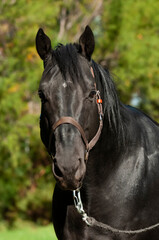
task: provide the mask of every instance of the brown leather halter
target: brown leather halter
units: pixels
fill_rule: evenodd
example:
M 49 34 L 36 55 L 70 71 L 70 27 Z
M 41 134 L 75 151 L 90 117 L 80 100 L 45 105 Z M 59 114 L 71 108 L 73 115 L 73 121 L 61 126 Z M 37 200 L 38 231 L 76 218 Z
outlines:
M 98 109 L 99 119 L 99 126 L 96 134 L 89 143 L 86 137 L 85 133 L 81 125 L 73 118 L 69 116 L 64 116 L 59 119 L 59 120 L 54 123 L 52 128 L 54 133 L 56 129 L 56 128 L 63 124 L 70 124 L 76 127 L 80 133 L 83 140 L 85 144 L 86 148 L 86 153 L 85 160 L 89 159 L 88 158 L 89 151 L 92 149 L 97 142 L 101 134 L 101 133 L 103 126 L 103 113 L 102 102 L 101 98 L 100 93 L 97 89 L 96 92 L 96 101 Z M 92 73 L 93 69 L 91 67 L 91 72 L 94 78 L 94 73 Z M 51 135 L 52 137 L 52 134 Z M 50 142 L 51 144 L 51 141 Z M 49 147 L 50 149 L 50 146 Z

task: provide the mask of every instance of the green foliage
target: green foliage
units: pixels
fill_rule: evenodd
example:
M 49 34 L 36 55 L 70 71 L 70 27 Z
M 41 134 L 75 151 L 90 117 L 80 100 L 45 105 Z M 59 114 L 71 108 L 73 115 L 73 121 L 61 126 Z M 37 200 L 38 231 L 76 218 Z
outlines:
M 96 49 L 93 58 L 105 66 L 109 66 L 112 72 L 116 75 L 115 79 L 121 100 L 128 104 L 133 103 L 141 108 L 158 121 L 159 121 L 159 44 L 158 45 L 159 30 L 158 0 L 126 0 L 113 0 L 105 1 L 99 0 L 95 1 L 89 0 L 76 1 L 72 0 L 66 1 L 41 0 L 37 1 L 29 0 L 5 0 L 0 2 L 0 99 L 0 183 L 0 220 L 4 219 L 10 226 L 16 224 L 18 218 L 36 221 L 40 224 L 45 224 L 49 222 L 51 217 L 51 195 L 53 190 L 54 182 L 51 172 L 49 158 L 40 140 L 39 131 L 40 102 L 37 96 L 38 85 L 42 74 L 43 65 L 36 52 L 35 45 L 35 39 L 36 33 L 39 27 L 43 27 L 52 40 L 52 45 L 56 46 L 57 42 L 76 41 L 82 32 L 85 25 L 90 23 L 95 34 L 96 40 Z M 103 5 L 100 11 L 100 4 Z
M 159 46 L 158 42 L 159 36 L 159 25 L 158 4 L 158 0 L 135 1 L 131 0 L 124 1 L 124 0 L 112 1 L 105 1 L 105 10 L 101 20 L 102 34 L 104 30 L 104 35 L 101 34 L 100 38 L 98 39 L 99 49 L 97 49 L 97 56 L 107 59 L 106 63 L 110 66 L 113 73 L 119 77 L 116 81 L 118 90 L 119 90 L 121 100 L 126 103 L 130 104 L 134 102 L 134 96 L 137 96 L 140 101 L 136 102 L 137 106 L 157 120 L 159 122 L 159 77 L 158 79 L 159 71 Z
M 43 1 L 34 2 L 21 0 L 22 1 L 2 1 L 0 21 L 1 23 L 0 36 L 2 36 L 0 44 L 0 76 L 0 114 L 1 118 L 0 125 L 0 176 L 0 195 L 3 196 L 0 200 L 0 221 L 3 217 L 10 225 L 14 225 L 18 217 L 34 220 L 43 225 L 51 219 L 51 195 L 53 190 L 54 182 L 52 178 L 51 169 L 49 165 L 49 159 L 39 137 L 39 126 L 40 104 L 37 94 L 38 86 L 42 71 L 42 64 L 36 52 L 35 45 L 35 36 L 39 26 L 46 22 L 51 23 L 51 10 L 52 0 L 45 5 Z M 41 8 L 44 14 L 41 18 Z M 52 13 L 52 17 L 58 13 Z M 56 9 L 58 12 L 58 3 Z

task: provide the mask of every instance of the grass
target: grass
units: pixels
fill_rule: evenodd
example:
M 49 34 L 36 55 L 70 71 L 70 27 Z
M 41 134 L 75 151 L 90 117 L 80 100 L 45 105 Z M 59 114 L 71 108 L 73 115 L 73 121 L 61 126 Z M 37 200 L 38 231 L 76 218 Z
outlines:
M 48 225 L 50 226 L 42 227 L 28 226 L 23 228 L 22 226 L 20 229 L 7 230 L 4 230 L 0 232 L 0 240 L 57 240 L 57 239 L 54 232 L 52 225 Z

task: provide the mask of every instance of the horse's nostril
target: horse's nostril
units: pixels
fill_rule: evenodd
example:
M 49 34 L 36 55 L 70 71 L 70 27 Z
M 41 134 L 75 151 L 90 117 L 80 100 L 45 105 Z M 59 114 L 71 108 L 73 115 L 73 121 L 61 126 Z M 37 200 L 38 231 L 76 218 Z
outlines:
M 61 178 L 62 176 L 63 178 L 63 175 L 61 171 L 57 165 L 55 161 L 54 163 L 54 173 L 56 176 Z

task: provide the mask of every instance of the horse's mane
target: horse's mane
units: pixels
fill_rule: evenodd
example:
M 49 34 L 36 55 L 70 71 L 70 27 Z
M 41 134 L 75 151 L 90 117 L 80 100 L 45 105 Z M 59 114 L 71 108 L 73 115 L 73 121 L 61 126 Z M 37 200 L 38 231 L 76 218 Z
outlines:
M 92 61 L 92 66 L 94 70 L 96 80 L 97 88 L 98 86 L 98 82 L 100 82 L 102 86 L 104 99 L 103 98 L 104 111 L 104 115 L 108 120 L 109 126 L 108 126 L 112 131 L 114 135 L 117 142 L 118 147 L 122 145 L 125 141 L 124 138 L 126 135 L 124 132 L 124 128 L 122 119 L 121 114 L 121 104 L 117 95 L 117 94 L 114 83 L 110 74 L 108 70 L 107 69 L 103 69 L 100 65 Z M 67 79 L 67 73 L 71 76 L 73 81 L 78 80 L 82 81 L 81 80 L 82 73 L 80 65 L 78 61 L 78 52 L 80 52 L 80 45 L 76 44 L 69 44 L 65 45 L 59 44 L 53 51 L 53 56 L 55 59 L 65 80 Z

